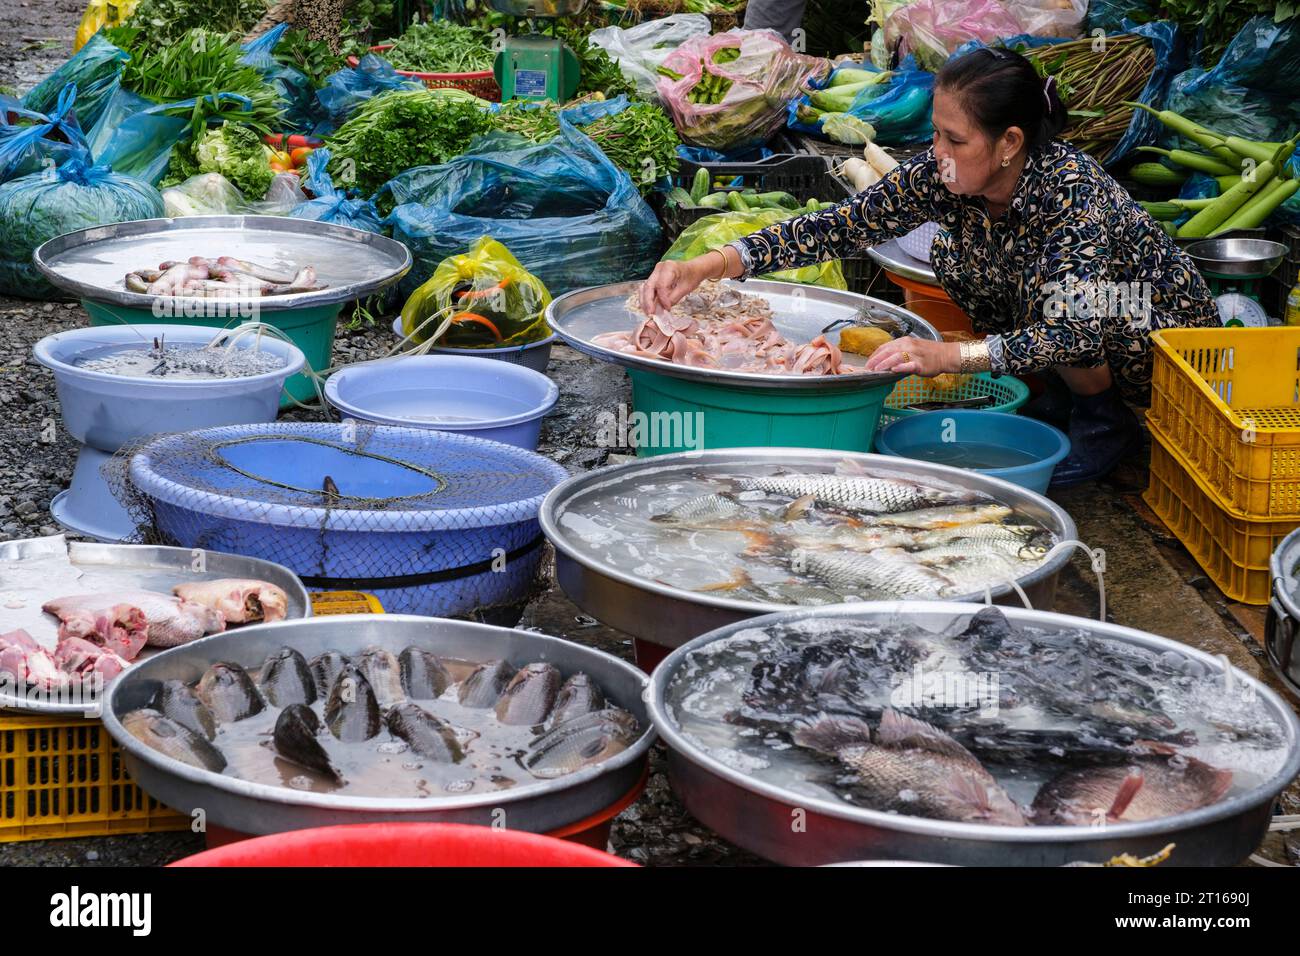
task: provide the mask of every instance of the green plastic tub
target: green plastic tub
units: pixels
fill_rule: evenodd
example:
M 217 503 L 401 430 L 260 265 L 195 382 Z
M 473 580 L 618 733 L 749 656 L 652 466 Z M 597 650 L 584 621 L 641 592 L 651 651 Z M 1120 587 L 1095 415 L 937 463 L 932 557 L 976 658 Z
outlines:
M 342 303 L 264 313 L 263 319 L 284 333 L 305 355 L 309 369 L 320 371 L 330 368 L 337 321 Z M 169 324 L 221 328 L 238 324 L 239 320 L 226 317 L 156 317 L 151 310 L 94 302 L 83 299 L 81 304 L 90 317 L 92 326 Z M 296 374 L 285 382 L 286 395 L 303 402 L 315 401 L 317 394 L 310 378 L 305 374 Z M 287 396 L 281 399 L 281 408 L 292 404 Z
M 633 412 L 627 419 L 627 438 L 641 457 L 704 449 L 784 446 L 862 452 L 870 452 L 884 402 L 892 387 L 892 383 L 860 390 L 825 393 L 753 389 L 701 383 L 629 368 L 633 389 Z
M 940 398 L 953 399 L 965 399 L 990 395 L 994 403 L 979 410 L 989 412 L 1014 413 L 1027 402 L 1030 396 L 1029 386 L 1012 375 L 1003 375 L 996 378 L 989 372 L 977 373 L 957 389 L 936 393 L 927 388 L 925 380 L 914 374 L 898 382 L 886 400 L 880 425 L 881 430 L 898 419 L 926 413 L 920 410 L 901 407 L 909 403 Z

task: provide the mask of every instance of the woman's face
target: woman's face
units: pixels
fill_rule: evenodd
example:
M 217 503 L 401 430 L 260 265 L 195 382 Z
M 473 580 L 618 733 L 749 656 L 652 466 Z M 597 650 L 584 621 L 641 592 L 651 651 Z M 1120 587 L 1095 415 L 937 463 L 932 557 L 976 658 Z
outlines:
M 1019 144 L 1012 142 L 1019 138 L 1019 129 L 1013 128 L 992 141 L 962 107 L 961 99 L 950 90 L 936 88 L 933 99 L 932 120 L 934 128 L 933 146 L 942 179 L 949 190 L 958 195 L 984 195 L 1004 171 L 1002 160 L 1004 156 L 1014 159 Z

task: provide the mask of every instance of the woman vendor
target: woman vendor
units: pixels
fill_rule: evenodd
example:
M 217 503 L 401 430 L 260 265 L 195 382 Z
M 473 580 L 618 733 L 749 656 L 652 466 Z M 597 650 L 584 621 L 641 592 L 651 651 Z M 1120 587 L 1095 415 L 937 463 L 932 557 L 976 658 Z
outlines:
M 1073 451 L 1055 470 L 1054 485 L 1065 486 L 1102 477 L 1140 446 L 1140 426 L 1125 400 L 1148 405 L 1151 371 L 1149 333 L 1164 327 L 1219 327 L 1220 318 L 1207 284 L 1169 236 L 1095 160 L 1058 138 L 1067 115 L 1050 77 L 1045 83 L 1025 58 L 1011 51 L 985 48 L 947 62 L 936 78 L 932 119 L 935 130 L 932 148 L 895 168 L 879 182 L 839 206 L 777 223 L 689 261 L 661 262 L 642 288 L 642 306 L 648 314 L 668 308 L 706 279 L 746 277 L 848 256 L 934 220 L 942 225 L 931 250 L 931 264 L 945 291 L 986 337 L 978 342 L 933 342 L 904 336 L 881 347 L 868 359 L 868 369 L 923 375 L 988 371 L 1016 374 L 1054 371 L 1068 388 L 1067 404 L 1038 414 L 1067 423 Z

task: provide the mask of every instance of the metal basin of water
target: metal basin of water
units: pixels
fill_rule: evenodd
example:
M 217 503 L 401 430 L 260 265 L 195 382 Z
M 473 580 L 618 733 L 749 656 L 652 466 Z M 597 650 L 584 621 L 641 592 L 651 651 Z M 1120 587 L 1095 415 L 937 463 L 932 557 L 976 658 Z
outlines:
M 936 602 L 878 602 L 774 614 L 717 629 L 675 650 L 653 674 L 648 699 L 657 730 L 670 748 L 669 771 L 672 786 L 694 816 L 728 840 L 763 857 L 786 864 L 811 865 L 877 859 L 978 866 L 1057 866 L 1080 861 L 1101 863 L 1123 852 L 1146 857 L 1175 842 L 1171 865 L 1232 866 L 1254 851 L 1268 829 L 1275 798 L 1300 771 L 1300 722 L 1290 707 L 1267 687 L 1234 668 L 1233 679 L 1256 694 L 1283 732 L 1287 754 L 1282 766 L 1259 786 L 1201 809 L 1154 820 L 1111 823 L 1104 826 L 1039 826 L 1017 827 L 951 822 L 877 811 L 786 790 L 726 766 L 687 739 L 666 706 L 666 693 L 689 654 L 744 629 L 809 618 L 872 621 L 903 619 L 936 632 L 981 609 L 976 605 Z M 1106 623 L 1017 608 L 1004 609 L 1011 624 L 1081 628 L 1095 636 L 1194 659 L 1212 675 L 1224 672 L 1221 660 L 1173 640 Z
M 583 820 L 623 798 L 642 778 L 655 734 L 642 696 L 646 677 L 630 665 L 606 653 L 541 634 L 460 621 L 397 615 L 345 615 L 251 627 L 230 635 L 215 635 L 165 652 L 129 670 L 116 680 L 104 714 L 104 724 L 123 751 L 131 778 L 162 803 L 187 813 L 202 808 L 210 824 L 248 834 L 263 834 L 314 827 L 367 822 L 452 822 L 491 825 L 534 832 L 550 832 Z M 389 798 L 305 792 L 201 770 L 165 756 L 129 734 L 121 724 L 122 716 L 148 704 L 160 681 L 175 679 L 193 683 L 213 662 L 230 661 L 251 669 L 260 666 L 269 653 L 287 644 L 309 658 L 329 649 L 352 655 L 373 644 L 397 654 L 411 644 L 443 656 L 471 660 L 503 659 L 518 667 L 537 660 L 552 663 L 565 677 L 582 670 L 598 684 L 608 700 L 637 717 L 642 734 L 629 748 L 606 761 L 557 778 L 536 781 L 506 790 L 422 798 Z

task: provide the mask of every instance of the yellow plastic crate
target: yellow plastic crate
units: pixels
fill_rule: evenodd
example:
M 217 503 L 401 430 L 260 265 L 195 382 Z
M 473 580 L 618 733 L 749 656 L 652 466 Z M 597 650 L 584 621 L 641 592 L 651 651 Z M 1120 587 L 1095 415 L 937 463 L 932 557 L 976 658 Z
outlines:
M 372 594 L 355 591 L 328 591 L 310 593 L 313 616 L 367 613 L 381 614 L 385 613 L 380 601 Z
M 100 721 L 76 716 L 26 714 L 0 710 L 0 843 L 48 839 L 184 830 L 190 828 L 190 817 L 165 807 L 143 792 L 127 775 L 121 754 Z
M 1150 480 L 1144 499 L 1189 551 L 1207 575 L 1229 598 L 1249 604 L 1267 605 L 1271 592 L 1269 559 L 1279 543 L 1300 521 L 1245 518 L 1225 510 L 1190 466 L 1171 448 L 1158 428 L 1152 428 Z
M 1153 333 L 1152 399 L 1148 417 L 1223 507 L 1249 517 L 1300 521 L 1300 328 L 1169 329 Z

